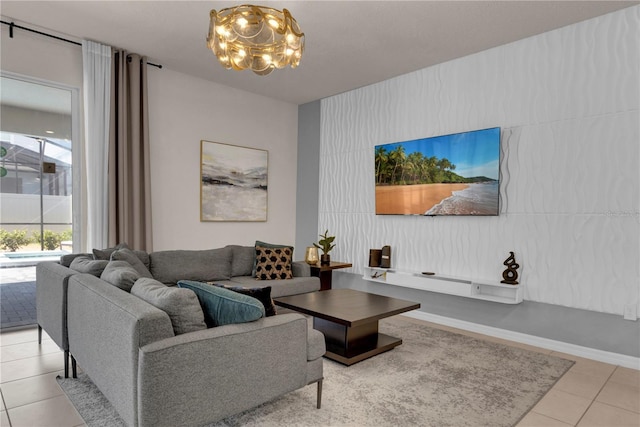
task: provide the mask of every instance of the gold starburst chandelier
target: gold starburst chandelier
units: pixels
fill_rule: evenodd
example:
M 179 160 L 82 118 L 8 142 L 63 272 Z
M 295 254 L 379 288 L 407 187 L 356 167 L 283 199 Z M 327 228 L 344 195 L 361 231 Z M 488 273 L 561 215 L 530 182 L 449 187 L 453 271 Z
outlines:
M 237 70 L 251 69 L 255 73 L 259 75 L 267 75 L 277 68 L 282 68 L 290 65 L 293 69 L 299 65 L 304 47 L 304 36 L 295 20 L 286 8 L 281 11 L 267 7 L 248 5 L 243 5 L 235 7 L 223 9 L 218 12 L 211 10 L 210 15 L 210 25 L 207 40 L 207 44 L 225 68 Z

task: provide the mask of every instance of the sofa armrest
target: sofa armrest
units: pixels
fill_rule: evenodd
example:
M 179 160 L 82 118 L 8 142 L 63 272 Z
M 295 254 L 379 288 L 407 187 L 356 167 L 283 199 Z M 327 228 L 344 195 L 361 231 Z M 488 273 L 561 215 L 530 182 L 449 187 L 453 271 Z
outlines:
M 135 426 L 137 417 L 137 385 L 139 349 L 146 344 L 174 336 L 172 325 L 167 313 L 128 293 L 94 276 L 87 274 L 75 274 L 69 279 L 68 300 L 68 316 L 69 350 L 82 369 L 113 405 L 127 425 Z
M 189 420 L 189 425 L 204 425 L 254 407 L 307 384 L 307 320 L 299 314 L 291 313 L 261 319 L 255 322 L 223 326 L 181 335 L 152 343 L 141 348 L 139 367 L 139 426 L 160 426 L 183 425 L 185 420 Z
M 41 262 L 36 265 L 36 310 L 37 322 L 39 326 L 43 328 L 55 343 L 63 350 L 68 350 L 67 321 L 67 299 L 68 281 L 70 276 L 77 273 L 75 271 L 61 265 L 57 262 Z
M 310 277 L 311 275 L 310 265 L 303 261 L 295 261 L 293 262 L 292 263 L 292 275 L 295 277 Z

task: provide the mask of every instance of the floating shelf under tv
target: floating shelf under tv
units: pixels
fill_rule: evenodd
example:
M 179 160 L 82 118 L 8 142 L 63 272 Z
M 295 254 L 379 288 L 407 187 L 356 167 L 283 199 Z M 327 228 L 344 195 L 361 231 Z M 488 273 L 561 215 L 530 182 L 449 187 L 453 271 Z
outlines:
M 510 285 L 488 280 L 474 280 L 467 278 L 435 274 L 431 275 L 426 275 L 419 272 L 414 272 L 372 267 L 365 267 L 364 280 L 396 286 L 411 288 L 427 291 L 453 295 L 507 304 L 518 304 L 522 302 L 522 285 Z

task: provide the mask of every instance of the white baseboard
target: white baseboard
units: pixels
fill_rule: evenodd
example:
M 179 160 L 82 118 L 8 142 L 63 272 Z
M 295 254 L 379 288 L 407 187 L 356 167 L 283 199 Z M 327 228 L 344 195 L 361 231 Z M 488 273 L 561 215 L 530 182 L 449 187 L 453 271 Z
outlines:
M 428 313 L 421 311 L 416 310 L 402 314 L 417 319 L 499 338 L 547 349 L 624 367 L 640 370 L 640 358 L 576 345 L 512 331 L 497 328 Z

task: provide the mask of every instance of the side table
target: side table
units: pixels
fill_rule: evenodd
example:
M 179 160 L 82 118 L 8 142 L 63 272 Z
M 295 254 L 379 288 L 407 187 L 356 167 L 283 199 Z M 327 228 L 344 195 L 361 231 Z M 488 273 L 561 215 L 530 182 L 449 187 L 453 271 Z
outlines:
M 352 267 L 352 264 L 338 261 L 331 261 L 329 265 L 321 265 L 319 261 L 316 265 L 310 265 L 311 273 L 312 276 L 319 277 L 321 282 L 321 291 L 332 289 L 332 270 Z

